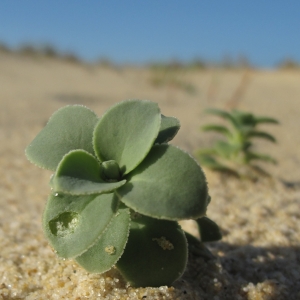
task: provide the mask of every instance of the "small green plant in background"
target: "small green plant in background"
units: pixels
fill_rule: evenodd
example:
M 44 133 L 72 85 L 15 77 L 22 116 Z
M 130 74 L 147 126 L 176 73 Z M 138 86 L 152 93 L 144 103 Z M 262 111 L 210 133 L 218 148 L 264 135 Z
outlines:
M 189 154 L 167 143 L 176 135 L 180 125 L 176 118 L 162 115 L 157 104 L 149 101 L 135 100 L 128 100 L 119 103 L 107 110 L 101 118 L 86 107 L 77 105 L 63 107 L 54 113 L 47 124 L 26 149 L 26 155 L 31 162 L 42 168 L 52 170 L 54 173 L 50 180 L 51 191 L 43 216 L 43 229 L 46 237 L 58 256 L 65 258 L 73 258 L 86 270 L 93 273 L 102 273 L 116 266 L 126 280 L 133 286 L 154 286 L 169 285 L 183 274 L 187 264 L 188 248 L 205 257 L 210 254 L 202 242 L 218 240 L 221 236 L 218 226 L 205 215 L 210 200 L 205 175 L 197 163 Z M 198 224 L 201 238 L 201 242 L 182 230 L 177 221 L 185 219 L 194 219 Z
M 214 109 L 209 109 L 205 112 L 211 114 L 221 117 L 230 123 L 230 126 L 219 125 L 215 124 L 207 125 L 202 127 L 202 131 L 211 131 L 216 132 L 224 136 L 225 139 L 216 141 L 212 148 L 198 150 L 196 154 L 201 164 L 215 170 L 228 172 L 238 176 L 243 175 L 244 171 L 249 172 L 251 168 L 262 171 L 262 169 L 254 165 L 253 166 L 253 161 L 263 161 L 271 163 L 276 163 L 276 160 L 272 157 L 268 155 L 259 153 L 253 151 L 253 138 L 261 138 L 272 142 L 276 142 L 276 139 L 269 133 L 257 129 L 258 125 L 267 123 L 274 124 L 280 123 L 276 119 L 262 116 L 256 116 L 250 113 L 237 110 L 232 110 L 230 113 L 224 110 Z

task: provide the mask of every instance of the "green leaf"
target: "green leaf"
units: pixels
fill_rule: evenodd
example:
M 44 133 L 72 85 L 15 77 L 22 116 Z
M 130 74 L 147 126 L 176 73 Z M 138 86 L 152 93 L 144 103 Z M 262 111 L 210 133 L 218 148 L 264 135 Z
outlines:
M 263 117 L 263 116 L 261 117 L 255 117 L 255 120 L 257 124 L 266 123 L 280 124 L 279 123 L 279 121 L 273 118 L 267 117 Z
M 100 164 L 94 156 L 83 150 L 73 150 L 64 156 L 62 160 L 59 164 L 56 173 L 51 181 L 52 186 L 55 192 L 76 195 L 82 195 L 106 193 L 114 190 L 124 184 L 125 184 L 126 180 L 115 182 L 105 182 L 100 176 Z
M 220 240 L 222 237 L 222 235 L 219 228 L 217 224 L 210 219 L 206 217 L 203 217 L 195 221 L 197 222 L 199 228 L 201 240 L 201 242 L 210 242 Z
M 268 140 L 272 142 L 276 142 L 276 141 L 275 137 L 270 134 L 267 133 L 262 131 L 252 131 L 248 132 L 247 136 L 250 137 L 257 137 L 262 138 Z
M 50 195 L 43 215 L 43 227 L 45 235 L 54 249 L 60 257 L 68 258 L 72 258 L 80 255 L 93 245 L 105 230 L 115 213 L 117 208 L 118 202 L 117 198 L 112 193 L 93 196 L 88 196 Z
M 120 180 L 121 176 L 120 171 L 120 169 L 116 161 L 111 160 L 109 161 L 108 161 L 101 163 L 100 168 L 100 173 L 102 178 L 108 181 L 113 182 Z
M 67 106 L 60 109 L 53 114 L 46 125 L 26 149 L 26 156 L 31 162 L 42 168 L 49 169 L 54 171 L 65 154 L 72 150 L 78 149 L 82 149 L 92 154 L 94 153 L 92 141 L 92 136 L 94 127 L 98 119 L 95 113 L 86 107 L 77 105 L 72 106 Z
M 128 239 L 130 223 L 130 214 L 129 209 L 122 205 L 123 207 L 119 208 L 116 214 L 108 226 L 105 232 L 101 236 L 99 240 L 90 248 L 80 256 L 76 258 L 76 261 L 84 268 L 89 272 L 94 273 L 102 273 L 109 270 L 119 259 L 123 253 L 126 243 Z
M 116 265 L 119 270 L 126 280 L 134 287 L 144 287 L 149 286 L 156 287 L 164 285 L 170 285 L 184 273 L 187 261 L 187 244 L 185 235 L 177 222 L 171 221 L 159 220 L 139 215 L 132 222 L 129 238 L 124 253 Z
M 272 157 L 268 155 L 256 153 L 254 152 L 247 152 L 246 155 L 246 160 L 249 162 L 253 160 L 260 160 L 268 162 L 275 164 L 277 163 L 276 159 L 275 159 Z
M 232 116 L 240 126 L 244 127 L 248 127 L 253 128 L 257 125 L 256 124 L 255 118 L 253 114 L 236 110 L 233 110 L 231 113 Z
M 219 133 L 220 133 L 226 136 L 231 137 L 232 135 L 228 128 L 224 126 L 220 125 L 215 125 L 211 124 L 213 125 L 207 125 L 200 128 L 204 131 L 213 131 Z
M 155 143 L 159 144 L 166 143 L 172 140 L 180 129 L 180 123 L 178 119 L 174 117 L 167 117 L 163 115 L 161 115 L 161 124 L 160 128 L 159 133 L 155 141 Z
M 206 113 L 211 114 L 218 116 L 219 116 L 230 121 L 235 128 L 239 127 L 239 125 L 235 118 L 234 118 L 232 114 L 226 111 L 218 109 L 214 109 L 213 108 L 205 110 Z
M 208 190 L 205 175 L 197 163 L 190 155 L 171 145 L 164 144 L 153 146 L 149 154 L 137 168 L 124 178 L 129 181 L 115 192 L 121 201 L 134 210 L 142 214 L 160 219 L 175 220 L 194 218 L 196 219 L 204 215 L 206 211 Z
M 115 160 L 119 166 L 122 174 L 126 174 L 133 170 L 145 157 L 150 150 L 158 134 L 160 126 L 160 111 L 158 106 L 155 102 L 136 100 L 127 100 L 117 104 L 108 110 L 101 118 L 95 127 L 94 136 L 94 146 L 96 154 L 101 161 Z
M 230 158 L 232 156 L 236 155 L 236 154 L 240 149 L 238 145 L 233 145 L 228 143 L 224 141 L 217 141 L 215 144 L 214 148 L 215 148 L 217 153 L 222 157 L 226 158 Z

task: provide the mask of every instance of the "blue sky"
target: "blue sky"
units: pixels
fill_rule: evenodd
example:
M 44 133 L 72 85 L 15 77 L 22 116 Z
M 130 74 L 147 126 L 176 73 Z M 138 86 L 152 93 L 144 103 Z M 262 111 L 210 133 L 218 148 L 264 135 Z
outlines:
M 49 1 L 41 0 L 0 0 L 0 41 L 11 47 L 17 47 L 23 44 L 30 43 L 37 45 L 50 44 L 62 51 L 70 51 L 83 58 L 90 61 L 103 57 L 108 58 L 118 63 L 130 62 L 135 63 L 144 63 L 152 61 L 166 61 L 174 59 L 189 61 L 196 58 L 201 58 L 211 61 L 221 61 L 224 56 L 229 56 L 234 59 L 241 55 L 246 56 L 254 65 L 262 67 L 272 67 L 285 58 L 292 58 L 300 63 L 300 1 L 296 0 L 279 1 L 275 0 L 208 0 L 204 1 L 198 0 L 147 0 L 109 0 L 105 1 L 97 0 L 53 0 Z

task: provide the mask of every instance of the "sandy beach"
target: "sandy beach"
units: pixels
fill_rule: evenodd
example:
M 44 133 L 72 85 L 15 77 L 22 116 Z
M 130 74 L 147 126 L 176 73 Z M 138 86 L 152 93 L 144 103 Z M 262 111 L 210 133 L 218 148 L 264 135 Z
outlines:
M 300 72 L 291 70 L 236 70 L 224 69 L 182 70 L 177 72 L 176 80 L 162 85 L 153 84 L 160 75 L 157 71 L 143 67 L 121 67 L 85 64 L 44 57 L 32 57 L 0 52 L 0 241 L 0 300 L 13 299 L 158 299 L 259 300 L 300 299 L 300 149 Z M 261 127 L 276 137 L 277 144 L 257 139 L 256 150 L 277 158 L 278 165 L 260 164 L 272 176 L 259 178 L 255 181 L 236 179 L 204 169 L 212 199 L 207 214 L 220 226 L 223 236 L 222 241 L 206 244 L 216 258 L 208 261 L 191 253 L 186 273 L 170 287 L 148 288 L 133 288 L 126 283 L 115 268 L 104 274 L 89 274 L 74 262 L 57 258 L 44 237 L 41 224 L 41 216 L 50 190 L 48 184 L 51 172 L 39 169 L 28 162 L 23 150 L 43 127 L 54 111 L 66 105 L 81 104 L 93 109 L 100 117 L 111 105 L 126 99 L 148 99 L 158 103 L 164 115 L 177 117 L 181 123 L 181 129 L 172 143 L 193 154 L 198 148 L 210 146 L 218 135 L 201 132 L 199 126 L 219 120 L 203 113 L 209 107 L 228 109 L 234 107 L 260 115 L 266 115 L 278 119 L 281 125 L 265 125 Z M 184 229 L 196 234 L 194 222 L 182 222 Z M 185 88 L 187 82 L 191 88 Z

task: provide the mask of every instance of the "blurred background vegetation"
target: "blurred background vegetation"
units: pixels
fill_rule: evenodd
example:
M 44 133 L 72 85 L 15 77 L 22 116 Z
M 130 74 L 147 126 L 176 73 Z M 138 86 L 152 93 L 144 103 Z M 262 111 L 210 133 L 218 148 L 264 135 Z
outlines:
M 167 78 L 170 74 L 174 74 L 186 71 L 197 71 L 206 70 L 212 68 L 226 69 L 230 70 L 253 69 L 260 69 L 255 67 L 245 55 L 240 55 L 236 57 L 232 57 L 229 55 L 224 55 L 221 61 L 211 61 L 204 58 L 193 59 L 187 62 L 174 59 L 170 59 L 169 61 L 159 61 L 142 64 L 132 64 L 132 66 L 139 66 L 149 68 L 154 72 L 164 74 Z M 51 44 L 37 45 L 28 43 L 21 45 L 18 47 L 10 47 L 4 42 L 0 40 L 0 52 L 2 53 L 18 55 L 24 57 L 37 58 L 48 58 L 62 60 L 74 63 L 90 65 L 99 65 L 109 67 L 118 65 L 119 67 L 131 65 L 127 63 L 122 64 L 114 62 L 114 61 L 107 57 L 101 57 L 91 62 L 85 60 L 73 52 L 71 51 L 61 51 Z M 287 57 L 275 65 L 274 70 L 300 70 L 300 62 L 289 57 Z M 160 81 L 158 84 L 154 79 L 153 84 L 155 86 L 160 86 Z

